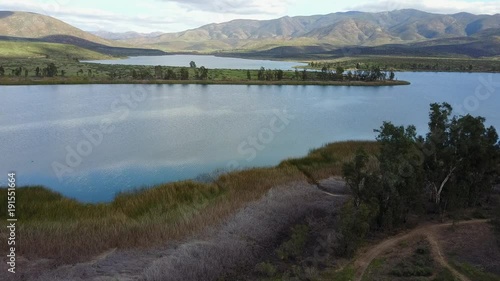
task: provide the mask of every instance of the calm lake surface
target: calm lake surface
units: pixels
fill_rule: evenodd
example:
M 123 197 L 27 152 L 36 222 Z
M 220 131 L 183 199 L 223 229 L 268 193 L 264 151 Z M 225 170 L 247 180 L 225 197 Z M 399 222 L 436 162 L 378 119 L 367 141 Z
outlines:
M 85 61 L 85 62 L 105 64 L 128 65 L 159 65 L 185 67 L 189 67 L 191 61 L 194 61 L 198 67 L 204 66 L 210 69 L 259 69 L 263 67 L 271 69 L 277 69 L 288 70 L 298 66 L 306 66 L 306 63 L 281 61 L 261 60 L 244 59 L 238 58 L 220 57 L 205 55 L 168 55 L 164 56 L 146 56 L 130 57 L 125 59 L 115 60 L 107 60 Z
M 486 117 L 488 124 L 500 129 L 500 74 L 456 73 L 398 73 L 397 78 L 413 82 L 411 86 L 375 87 L 289 86 L 175 85 L 92 85 L 18 86 L 0 87 L 0 170 L 3 174 L 0 185 L 6 185 L 7 172 L 16 171 L 19 185 L 44 185 L 71 197 L 87 202 L 110 201 L 116 192 L 161 183 L 197 177 L 201 174 L 228 167 L 246 167 L 275 165 L 285 158 L 303 156 L 311 149 L 332 141 L 353 140 L 373 140 L 375 136 L 373 129 L 380 127 L 383 121 L 390 120 L 396 124 L 415 124 L 422 135 L 426 132 L 429 103 L 449 101 L 461 115 L 469 113 Z

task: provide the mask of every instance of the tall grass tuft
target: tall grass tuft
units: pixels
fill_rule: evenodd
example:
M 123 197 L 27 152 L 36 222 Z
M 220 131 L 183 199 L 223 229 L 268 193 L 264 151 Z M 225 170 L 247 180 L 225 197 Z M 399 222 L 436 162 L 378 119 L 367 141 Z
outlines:
M 347 141 L 328 144 L 320 148 L 311 150 L 307 156 L 302 158 L 286 160 L 280 163 L 279 167 L 290 166 L 295 166 L 313 180 L 318 181 L 333 176 L 341 176 L 343 164 L 352 160 L 357 151 L 362 148 L 369 154 L 376 154 L 379 149 L 378 143 L 371 141 Z
M 17 192 L 17 212 L 19 220 L 19 235 L 21 243 L 18 249 L 18 254 L 28 259 L 48 258 L 62 264 L 82 261 L 114 248 L 123 249 L 141 247 L 150 247 L 189 237 L 220 223 L 240 209 L 261 198 L 274 187 L 286 185 L 294 182 L 307 180 L 301 169 L 306 171 L 319 179 L 339 174 L 342 163 L 350 159 L 359 147 L 363 147 L 368 151 L 375 151 L 378 147 L 372 142 L 346 142 L 328 145 L 312 151 L 309 155 L 302 159 L 287 160 L 275 168 L 258 168 L 224 174 L 209 184 L 189 181 L 157 185 L 152 188 L 118 194 L 112 202 L 101 204 L 84 204 L 39 186 L 19 188 Z M 0 220 L 5 220 L 7 212 L 5 204 L 0 204 Z M 0 202 L 7 202 L 7 192 L 0 188 Z M 0 237 L 6 237 L 8 229 L 0 228 Z

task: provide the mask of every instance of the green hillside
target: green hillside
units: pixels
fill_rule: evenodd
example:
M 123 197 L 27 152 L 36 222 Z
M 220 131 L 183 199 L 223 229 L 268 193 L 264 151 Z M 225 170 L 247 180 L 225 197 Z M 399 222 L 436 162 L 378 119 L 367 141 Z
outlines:
M 24 42 L 20 45 L 16 45 L 23 47 L 18 51 L 9 51 L 9 55 L 13 52 L 15 56 L 31 54 L 31 50 L 27 50 L 23 45 L 27 42 L 37 42 L 66 44 L 81 47 L 77 52 L 73 47 L 64 52 L 74 53 L 78 55 L 72 57 L 99 58 L 95 53 L 101 53 L 100 58 L 104 55 L 113 56 L 165 55 L 165 53 L 158 50 L 139 48 L 135 48 L 127 44 L 101 38 L 95 35 L 77 28 L 55 18 L 39 14 L 34 13 L 11 11 L 0 11 L 0 41 L 9 41 Z M 93 54 L 87 51 L 82 49 L 92 50 Z M 46 51 L 52 53 L 52 48 Z M 38 54 L 38 50 L 36 50 L 34 55 Z M 56 50 L 56 54 L 60 52 Z
M 34 42 L 0 41 L 0 58 L 53 58 L 86 60 L 95 59 L 109 59 L 113 57 L 107 55 L 72 45 L 55 43 Z

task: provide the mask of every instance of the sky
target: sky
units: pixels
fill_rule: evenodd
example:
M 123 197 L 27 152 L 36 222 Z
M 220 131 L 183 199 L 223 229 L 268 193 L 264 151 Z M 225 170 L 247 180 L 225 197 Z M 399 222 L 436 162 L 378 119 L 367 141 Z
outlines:
M 500 0 L 354 0 L 345 1 L 325 0 L 159 0 L 143 0 L 139 1 L 115 0 L 13 0 L 0 2 L 0 10 L 35 12 L 55 17 L 79 28 L 88 31 L 104 30 L 114 32 L 136 31 L 141 32 L 176 32 L 199 27 L 206 24 L 223 22 L 235 19 L 271 19 L 288 16 L 324 14 L 349 11 L 380 12 L 411 8 L 429 12 L 450 14 L 460 12 L 467 12 L 477 14 L 495 14 L 500 13 Z

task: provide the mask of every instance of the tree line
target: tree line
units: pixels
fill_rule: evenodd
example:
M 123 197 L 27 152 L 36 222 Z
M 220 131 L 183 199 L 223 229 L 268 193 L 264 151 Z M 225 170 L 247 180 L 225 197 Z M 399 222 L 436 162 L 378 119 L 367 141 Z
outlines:
M 410 214 L 425 212 L 437 213 L 441 216 L 479 205 L 484 200 L 489 200 L 494 184 L 499 181 L 500 167 L 500 145 L 497 132 L 494 127 L 486 127 L 484 117 L 474 117 L 470 115 L 452 117 L 452 107 L 446 103 L 438 104 L 431 104 L 428 124 L 429 130 L 425 136 L 418 136 L 415 126 L 397 126 L 385 121 L 378 131 L 377 142 L 381 145 L 378 155 L 369 155 L 363 150 L 359 151 L 352 162 L 346 163 L 343 168 L 344 178 L 353 195 L 353 200 L 344 207 L 341 229 L 343 240 L 345 254 L 353 254 L 361 239 L 371 229 L 391 229 L 406 223 Z
M 206 67 L 202 66 L 198 68 L 195 62 L 191 61 L 190 68 L 185 67 L 181 68 L 177 71 L 171 68 L 165 67 L 159 65 L 154 67 L 153 72 L 148 68 L 144 68 L 139 70 L 133 69 L 130 75 L 133 79 L 138 79 L 145 80 L 152 79 L 175 80 L 190 80 L 190 74 L 189 68 L 191 69 L 194 71 L 194 78 L 198 80 L 207 80 L 209 77 L 209 71 Z
M 53 63 L 49 63 L 46 67 L 41 68 L 37 66 L 33 71 L 34 72 L 36 77 L 53 77 L 58 75 L 58 70 L 57 66 Z M 31 71 L 27 68 L 21 66 L 11 69 L 10 75 L 13 76 L 18 77 L 22 77 L 24 74 L 24 77 L 28 77 L 30 72 Z M 6 72 L 5 68 L 2 66 L 0 66 L 0 76 L 5 76 Z M 65 76 L 65 71 L 61 69 L 61 76 Z

